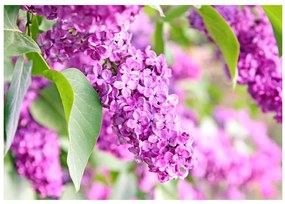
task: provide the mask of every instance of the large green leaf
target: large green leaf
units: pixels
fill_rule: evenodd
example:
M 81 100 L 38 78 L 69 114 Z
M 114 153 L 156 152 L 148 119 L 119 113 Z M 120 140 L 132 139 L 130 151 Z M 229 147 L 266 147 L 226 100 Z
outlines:
M 12 59 L 9 57 L 4 57 L 4 82 L 10 82 L 12 78 L 14 66 L 12 62 Z
M 6 143 L 5 154 L 7 153 L 12 143 L 17 129 L 21 106 L 24 98 L 24 96 L 30 84 L 31 80 L 31 76 L 32 62 L 28 62 L 27 64 L 24 64 L 24 60 L 22 56 L 20 57 L 19 57 L 15 65 L 11 82 L 10 87 L 7 93 L 4 112 L 5 110 L 5 123 Z
M 188 11 L 191 6 L 189 5 L 184 5 L 180 6 L 175 6 L 171 7 L 168 12 L 167 12 L 165 16 L 164 21 L 168 22 L 171 21 L 176 18 L 183 15 Z
M 53 70 L 51 70 L 46 62 L 43 58 L 39 53 L 27 53 L 26 56 L 27 56 L 29 60 L 33 61 L 33 67 L 32 74 L 39 75 L 40 75 L 50 80 L 55 83 L 61 98 L 65 114 L 66 120 L 68 122 L 74 98 L 73 90 L 70 84 L 70 83 L 63 74 L 57 71 Z
M 76 69 L 67 69 L 62 72 L 65 77 L 67 78 L 71 85 L 74 93 L 74 101 L 68 122 L 69 138 L 70 142 L 67 161 L 68 163 L 70 175 L 72 179 L 75 186 L 76 190 L 79 190 L 81 181 L 85 167 L 92 152 L 98 137 L 100 131 L 102 120 L 102 107 L 98 95 L 84 75 L 80 71 Z
M 66 135 L 67 134 L 67 126 L 65 118 L 64 111 L 61 100 L 60 96 L 56 87 L 54 84 L 52 84 L 40 92 L 40 96 L 34 101 L 33 102 L 30 107 L 30 112 L 35 120 L 40 124 L 50 129 L 56 130 L 58 133 Z
M 154 50 L 158 55 L 162 53 L 164 53 L 164 40 L 163 25 L 164 27 L 163 21 L 162 21 L 158 19 L 156 22 L 156 25 L 154 35 Z
M 30 37 L 19 30 L 16 24 L 16 21 L 18 13 L 19 7 L 17 6 L 6 6 L 8 5 L 4 6 L 4 55 L 7 56 L 14 56 L 30 52 L 39 52 L 40 54 L 40 49 L 35 41 Z
M 262 6 L 266 14 L 269 19 L 273 29 L 276 41 L 278 46 L 279 52 L 279 56 L 282 56 L 282 5 L 264 5 Z
M 196 9 L 203 19 L 205 25 L 208 31 L 213 39 L 219 47 L 223 55 L 225 61 L 228 66 L 233 82 L 234 86 L 235 86 L 238 73 L 237 66 L 238 59 L 239 55 L 240 46 L 238 41 L 234 33 L 228 24 L 224 19 L 212 6 L 204 5 L 199 9 Z

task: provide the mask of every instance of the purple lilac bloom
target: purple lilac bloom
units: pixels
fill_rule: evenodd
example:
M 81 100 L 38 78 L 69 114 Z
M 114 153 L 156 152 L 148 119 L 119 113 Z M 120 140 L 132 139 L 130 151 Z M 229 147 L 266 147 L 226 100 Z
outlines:
M 144 51 L 138 50 L 130 44 L 131 35 L 128 31 L 130 22 L 134 20 L 134 16 L 140 11 L 141 6 L 117 7 L 104 7 L 90 6 L 84 9 L 80 6 L 58 7 L 58 20 L 53 29 L 40 36 L 44 57 L 50 62 L 62 62 L 66 63 L 71 61 L 77 63 L 71 66 L 76 67 L 82 71 L 98 93 L 104 107 L 109 109 L 112 115 L 111 120 L 114 132 L 118 137 L 120 144 L 128 144 L 130 152 L 134 154 L 137 162 L 147 162 L 150 172 L 156 172 L 160 181 L 165 182 L 170 179 L 185 178 L 193 167 L 193 161 L 192 136 L 180 130 L 179 118 L 176 113 L 177 95 L 169 95 L 168 86 L 172 71 L 167 66 L 164 55 L 157 56 L 148 46 Z M 91 59 L 92 63 L 81 63 L 78 59 L 81 52 Z M 91 17 L 92 23 L 87 27 L 81 25 L 85 18 Z M 99 11 L 105 14 L 99 15 Z M 128 19 L 126 22 L 121 19 Z
M 52 29 L 42 34 L 38 35 L 38 41 L 44 56 L 48 61 L 50 63 L 58 62 L 62 63 L 69 60 L 78 53 L 83 52 L 92 57 L 92 59 L 99 61 L 108 57 L 113 60 L 119 60 L 121 56 L 120 52 L 124 52 L 125 47 L 125 41 L 128 35 L 125 30 L 129 28 L 129 24 L 134 21 L 135 17 L 141 10 L 142 6 L 52 6 L 56 13 L 55 16 L 56 22 Z M 22 9 L 26 9 L 30 12 L 42 15 L 49 16 L 50 9 L 45 10 L 45 6 L 26 6 Z M 31 7 L 34 9 L 29 9 Z
M 104 109 L 103 112 L 103 119 L 101 129 L 101 133 L 100 131 L 99 137 L 96 144 L 98 148 L 98 149 L 109 152 L 110 153 L 118 158 L 126 161 L 130 161 L 133 160 L 133 154 L 129 152 L 127 144 L 124 144 L 120 145 L 118 138 L 114 133 L 112 128 L 111 119 L 112 116 L 108 110 Z
M 238 63 L 238 67 L 239 75 L 237 80 L 239 84 L 248 85 L 248 91 L 252 97 L 259 105 L 263 112 L 275 112 L 275 119 L 280 123 L 282 123 L 282 63 L 281 58 L 278 57 L 278 48 L 276 43 L 271 25 L 268 19 L 260 6 L 214 6 L 217 10 L 227 21 L 235 33 L 240 44 L 240 53 Z M 196 11 L 190 9 L 189 20 L 191 26 L 199 30 L 205 34 L 211 39 L 211 38 L 207 32 L 202 20 Z
M 114 131 L 119 138 L 120 144 L 130 144 L 129 150 L 134 154 L 137 161 L 143 161 L 147 163 L 151 172 L 156 172 L 161 182 L 177 178 L 184 178 L 188 175 L 187 171 L 193 167 L 192 156 L 192 141 L 189 135 L 179 130 L 178 116 L 176 115 L 175 108 L 178 98 L 174 95 L 168 95 L 168 85 L 171 74 L 171 70 L 166 66 L 164 56 L 158 56 L 148 48 L 143 52 L 133 48 L 133 53 L 116 68 L 117 73 L 107 80 L 102 84 L 98 84 L 98 75 L 102 76 L 103 70 L 109 70 L 108 63 L 103 67 L 99 64 L 100 69 L 94 67 L 87 72 L 87 79 L 93 79 L 93 85 L 98 92 L 105 107 L 109 108 L 113 114 L 112 121 Z M 148 86 L 147 80 L 153 81 L 151 87 Z
M 60 153 L 58 137 L 57 133 L 38 124 L 31 116 L 29 110 L 32 101 L 36 99 L 38 95 L 38 91 L 48 84 L 47 80 L 40 77 L 34 77 L 31 85 L 24 99 L 21 109 L 19 122 L 17 131 L 12 145 L 11 150 L 15 157 L 15 162 L 18 173 L 31 181 L 32 185 L 42 198 L 46 197 L 59 198 L 63 190 L 62 176 L 62 172 L 59 159 L 59 155 Z

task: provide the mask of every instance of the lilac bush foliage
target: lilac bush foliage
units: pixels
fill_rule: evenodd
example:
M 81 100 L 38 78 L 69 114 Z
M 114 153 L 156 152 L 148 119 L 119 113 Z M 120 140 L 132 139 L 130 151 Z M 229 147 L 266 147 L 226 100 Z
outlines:
M 248 85 L 248 91 L 252 97 L 259 105 L 263 112 L 275 112 L 275 119 L 280 123 L 282 123 L 282 65 L 281 58 L 278 57 L 278 48 L 276 43 L 271 25 L 268 19 L 260 6 L 214 6 L 220 14 L 224 17 L 231 27 L 236 35 L 240 44 L 240 53 L 238 63 L 238 70 L 239 74 L 237 80 L 238 84 Z M 212 40 L 207 32 L 204 24 L 201 18 L 196 11 L 191 10 L 189 16 L 190 26 L 197 29 L 205 34 Z M 226 67 L 227 75 L 229 70 Z
M 19 175 L 25 176 L 31 182 L 33 187 L 39 194 L 42 198 L 46 197 L 59 198 L 63 190 L 62 176 L 62 172 L 59 159 L 59 155 L 60 153 L 58 137 L 57 133 L 42 126 L 35 121 L 32 117 L 29 110 L 32 101 L 37 98 L 39 90 L 45 87 L 49 83 L 44 78 L 38 77 L 34 77 L 31 85 L 25 96 L 21 109 L 19 122 L 17 131 L 12 145 L 11 150 L 15 158 L 15 164 Z
M 57 6 L 57 21 L 52 30 L 39 35 L 39 43 L 46 60 L 51 63 L 58 62 L 67 64 L 71 67 L 76 67 L 82 71 L 99 94 L 103 107 L 108 108 L 112 115 L 111 121 L 114 133 L 118 136 L 120 144 L 128 144 L 130 152 L 134 153 L 136 162 L 147 162 L 150 172 L 156 172 L 160 181 L 164 182 L 170 179 L 185 178 L 193 167 L 192 154 L 192 139 L 190 135 L 180 130 L 179 119 L 176 113 L 177 96 L 168 94 L 168 88 L 171 72 L 163 55 L 158 56 L 148 46 L 144 51 L 135 49 L 130 43 L 131 36 L 128 31 L 129 24 L 140 10 L 141 6 L 86 6 Z M 78 59 L 83 52 L 92 62 L 88 64 L 83 64 Z

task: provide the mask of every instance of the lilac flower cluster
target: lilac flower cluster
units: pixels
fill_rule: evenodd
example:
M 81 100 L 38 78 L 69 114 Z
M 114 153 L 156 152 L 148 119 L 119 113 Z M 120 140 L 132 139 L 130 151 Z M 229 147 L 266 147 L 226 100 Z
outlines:
M 56 132 L 43 127 L 33 120 L 32 116 L 30 115 L 29 108 L 33 100 L 37 99 L 38 91 L 49 83 L 41 77 L 33 77 L 32 84 L 25 97 L 21 109 L 18 127 L 11 149 L 15 157 L 15 163 L 19 174 L 30 180 L 34 189 L 39 193 L 42 198 L 47 197 L 58 198 L 61 194 L 63 190 L 62 177 L 62 172 L 59 159 L 59 155 L 60 153 L 58 137 Z
M 114 131 L 119 138 L 121 144 L 127 143 L 132 146 L 128 149 L 134 154 L 137 161 L 143 161 L 147 163 L 151 172 L 157 172 L 161 182 L 177 178 L 184 178 L 188 175 L 188 170 L 193 167 L 192 154 L 193 153 L 191 136 L 184 132 L 180 132 L 179 121 L 175 108 L 178 98 L 174 95 L 168 95 L 168 85 L 171 74 L 171 70 L 166 66 L 165 59 L 162 55 L 158 56 L 148 47 L 144 52 L 133 48 L 130 56 L 115 67 L 110 67 L 109 63 L 95 65 L 93 69 L 87 68 L 86 73 L 89 80 L 98 92 L 105 107 L 108 107 L 113 114 L 112 121 Z M 116 75 L 112 75 L 112 71 L 117 72 Z
M 105 109 L 103 109 L 103 117 L 101 129 L 96 145 L 100 150 L 106 151 L 110 153 L 120 159 L 127 161 L 131 161 L 133 158 L 133 154 L 129 152 L 127 144 L 124 144 L 120 145 L 119 142 L 118 138 L 116 134 L 115 135 L 112 128 L 111 119 L 112 115 Z
M 130 22 L 132 22 L 141 9 L 141 6 L 55 6 L 56 14 L 56 22 L 52 29 L 38 36 L 38 41 L 45 59 L 52 64 L 56 62 L 62 63 L 71 60 L 70 58 L 79 53 L 84 53 L 90 56 L 97 61 L 110 57 L 113 60 L 119 60 L 122 55 L 120 55 L 119 50 L 123 51 L 125 49 L 126 31 L 129 27 Z M 42 6 L 31 7 L 35 10 L 28 9 L 28 11 L 48 16 L 50 15 L 49 10 L 47 10 Z M 114 52 L 116 48 L 118 52 Z
M 238 63 L 238 69 L 239 73 L 238 80 L 238 84 L 243 84 L 248 86 L 248 91 L 252 97 L 259 105 L 263 112 L 275 112 L 275 119 L 280 123 L 282 123 L 282 64 L 281 60 L 278 56 L 278 50 L 271 25 L 268 19 L 260 6 L 214 6 L 217 10 L 227 21 L 235 33 L 240 43 L 240 53 Z M 203 32 L 211 39 L 211 38 L 207 32 L 202 20 L 195 10 L 191 10 L 189 17 L 189 19 L 191 26 Z
M 89 81 L 97 91 L 104 107 L 109 109 L 112 115 L 111 119 L 114 133 L 118 136 L 120 144 L 129 144 L 129 149 L 135 156 L 136 161 L 147 163 L 150 171 L 157 173 L 160 181 L 164 182 L 170 179 L 185 178 L 193 165 L 192 153 L 193 153 L 191 136 L 180 130 L 179 119 L 176 113 L 177 96 L 168 94 L 169 79 L 172 71 L 168 68 L 163 55 L 158 56 L 148 46 L 144 51 L 138 50 L 130 45 L 131 36 L 128 30 L 128 25 L 134 15 L 139 12 L 141 7 L 137 6 L 124 7 L 122 12 L 105 7 L 101 10 L 96 6 L 89 6 L 84 9 L 80 6 L 64 7 L 58 9 L 67 15 L 58 12 L 58 20 L 51 31 L 43 34 L 40 42 L 44 56 L 49 62 L 63 62 L 70 65 L 70 61 L 76 63 L 71 67 L 76 67 L 86 74 Z M 91 63 L 83 64 L 79 60 L 82 53 L 90 58 Z M 85 22 L 91 16 L 92 22 L 89 27 L 82 26 L 81 22 Z M 107 15 L 99 14 L 105 10 Z M 98 14 L 100 20 L 96 21 Z M 90 11 L 92 15 L 86 15 Z M 128 19 L 126 22 L 121 19 Z

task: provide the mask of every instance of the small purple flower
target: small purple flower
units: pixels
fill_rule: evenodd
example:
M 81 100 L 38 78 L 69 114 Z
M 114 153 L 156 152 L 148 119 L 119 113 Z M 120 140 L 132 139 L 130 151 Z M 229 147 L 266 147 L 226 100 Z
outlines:
M 116 88 L 121 90 L 122 91 L 122 95 L 126 97 L 130 96 L 133 90 L 134 91 L 136 89 L 137 85 L 137 81 L 133 80 L 129 75 L 125 74 L 121 76 L 121 81 L 117 81 L 114 83 L 114 87 L 116 87 Z

